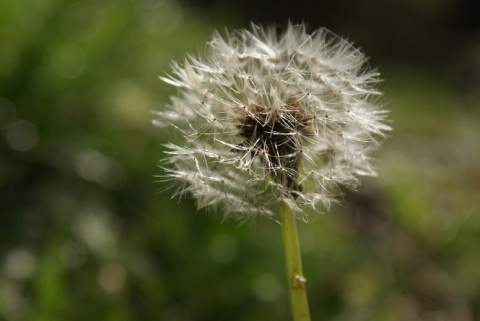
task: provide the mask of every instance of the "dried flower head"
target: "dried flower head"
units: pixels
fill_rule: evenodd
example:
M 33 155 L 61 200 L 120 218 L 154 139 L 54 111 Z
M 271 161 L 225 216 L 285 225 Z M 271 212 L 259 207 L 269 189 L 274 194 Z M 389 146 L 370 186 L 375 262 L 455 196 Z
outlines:
M 338 184 L 356 187 L 360 175 L 375 175 L 368 154 L 380 144 L 379 140 L 389 128 L 383 122 L 386 113 L 375 104 L 380 93 L 373 87 L 378 81 L 378 73 L 368 69 L 365 56 L 346 41 L 323 28 L 312 34 L 307 34 L 303 25 L 289 25 L 285 33 L 279 37 L 274 28 L 265 29 L 255 26 L 249 31 L 243 30 L 222 36 L 216 33 L 208 44 L 209 54 L 203 58 L 188 56 L 182 65 L 173 62 L 173 75 L 160 79 L 179 88 L 178 96 L 173 96 L 167 110 L 158 112 L 157 125 L 171 124 L 182 136 L 182 143 L 168 143 L 167 177 L 182 181 L 178 194 L 191 192 L 198 201 L 198 207 L 222 204 L 225 214 L 238 214 L 241 218 L 257 214 L 272 215 L 271 205 L 282 201 L 298 213 L 303 205 L 314 207 L 319 203 L 327 206 L 339 195 Z

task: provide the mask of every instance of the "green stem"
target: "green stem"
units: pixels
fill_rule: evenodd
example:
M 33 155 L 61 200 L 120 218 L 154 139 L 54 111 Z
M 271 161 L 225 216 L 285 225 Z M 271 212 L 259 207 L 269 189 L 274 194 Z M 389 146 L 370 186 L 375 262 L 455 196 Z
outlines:
M 295 216 L 291 209 L 286 204 L 282 202 L 280 206 L 280 220 L 282 231 L 282 235 L 284 247 L 289 288 L 290 292 L 291 302 L 293 317 L 294 321 L 310 321 L 310 316 L 306 291 L 305 286 L 306 279 L 303 275 L 301 257 L 300 246 L 298 238 L 295 220 Z

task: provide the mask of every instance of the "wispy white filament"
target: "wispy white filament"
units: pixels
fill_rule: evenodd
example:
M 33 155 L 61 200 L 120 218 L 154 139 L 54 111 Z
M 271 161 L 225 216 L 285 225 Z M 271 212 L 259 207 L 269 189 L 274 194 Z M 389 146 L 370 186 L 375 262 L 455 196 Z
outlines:
M 160 126 L 170 126 L 182 135 L 181 141 L 167 144 L 166 177 L 182 182 L 176 194 L 192 193 L 200 207 L 220 205 L 226 215 L 235 215 L 244 218 L 259 214 L 272 216 L 272 205 L 282 201 L 298 212 L 305 205 L 315 208 L 319 204 L 327 206 L 339 195 L 338 184 L 356 187 L 359 176 L 376 174 L 368 154 L 378 147 L 384 135 L 390 128 L 384 124 L 385 112 L 376 104 L 381 93 L 373 87 L 378 81 L 379 73 L 368 69 L 365 56 L 346 41 L 323 28 L 312 34 L 307 34 L 303 25 L 289 25 L 286 32 L 279 36 L 273 28 L 265 29 L 255 26 L 250 30 L 241 30 L 222 36 L 216 33 L 208 44 L 208 54 L 203 57 L 188 56 L 182 64 L 174 63 L 172 75 L 160 79 L 180 89 L 165 110 L 156 113 L 155 123 Z

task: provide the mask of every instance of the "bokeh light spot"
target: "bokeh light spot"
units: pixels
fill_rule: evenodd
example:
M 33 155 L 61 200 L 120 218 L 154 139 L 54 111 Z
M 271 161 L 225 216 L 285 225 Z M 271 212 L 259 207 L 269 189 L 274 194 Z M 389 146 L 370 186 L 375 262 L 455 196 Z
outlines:
M 28 121 L 24 120 L 19 120 L 10 124 L 7 129 L 6 134 L 6 139 L 11 148 L 18 151 L 28 151 L 32 149 L 37 143 L 39 139 L 38 132 L 36 126 Z
M 132 127 L 143 127 L 149 124 L 151 107 L 153 103 L 145 90 L 137 83 L 125 80 L 115 86 L 113 93 L 113 104 L 115 107 L 114 111 L 125 124 Z
M 0 129 L 3 129 L 7 127 L 15 118 L 15 105 L 10 101 L 2 97 L 0 97 Z
M 74 231 L 90 250 L 101 258 L 108 258 L 114 255 L 117 241 L 117 237 L 110 221 L 108 218 L 109 213 L 106 209 L 99 205 L 91 205 L 83 209 L 78 217 L 78 222 L 75 224 Z
M 51 67 L 54 72 L 59 76 L 63 78 L 70 79 L 76 78 L 80 76 L 84 70 L 87 64 L 87 61 L 84 49 L 77 44 L 73 43 L 64 43 L 56 48 L 51 58 Z
M 19 282 L 8 281 L 6 282 L 2 282 L 0 289 L 0 301 L 2 309 L 1 312 L 5 312 L 5 315 L 15 316 L 15 318 L 11 318 L 3 319 L 2 320 L 24 319 L 26 310 L 28 307 L 28 302 L 26 298 L 22 292 L 22 288 Z
M 16 249 L 7 253 L 4 264 L 4 271 L 7 276 L 13 279 L 18 280 L 24 280 L 32 276 L 35 271 L 37 261 L 35 257 L 29 252 L 25 250 L 21 249 Z
M 253 289 L 254 295 L 260 300 L 266 302 L 270 302 L 274 301 L 279 297 L 281 288 L 280 283 L 278 279 L 274 274 L 270 273 L 266 273 L 259 276 L 254 280 Z
M 117 162 L 102 154 L 94 150 L 82 150 L 77 156 L 74 163 L 75 170 L 78 176 L 86 180 L 94 182 L 104 187 L 112 188 L 118 185 L 122 176 L 121 166 Z
M 167 35 L 174 31 L 183 20 L 183 15 L 182 10 L 178 4 L 174 1 L 163 1 L 155 2 L 151 1 L 146 3 L 143 15 L 143 22 L 145 30 L 151 33 L 161 35 Z
M 127 274 L 124 268 L 117 264 L 113 263 L 109 263 L 102 266 L 99 271 L 97 277 L 97 281 L 100 287 L 108 294 L 113 295 L 117 295 L 121 293 L 124 289 L 126 284 Z

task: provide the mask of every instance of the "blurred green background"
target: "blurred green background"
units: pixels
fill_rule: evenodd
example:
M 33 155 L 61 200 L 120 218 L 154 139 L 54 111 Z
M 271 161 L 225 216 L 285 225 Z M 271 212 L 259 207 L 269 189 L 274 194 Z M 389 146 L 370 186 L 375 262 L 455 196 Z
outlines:
M 312 30 L 323 25 L 361 46 L 382 73 L 384 98 L 394 130 L 377 156 L 379 177 L 365 180 L 357 192 L 345 191 L 344 203 L 323 214 L 310 214 L 309 224 L 299 224 L 312 320 L 480 320 L 480 31 L 475 14 L 475 1 L 335 1 L 310 3 L 304 0 L 274 3 L 264 0 L 233 1 L 117 0 L 92 1 L 30 0 L 0 0 L 0 320 L 233 320 L 291 320 L 279 226 L 265 219 L 250 226 L 223 219 L 220 214 L 206 211 L 197 212 L 192 198 L 170 200 L 170 192 L 161 193 L 169 184 L 155 182 L 162 171 L 158 166 L 164 144 L 171 136 L 150 124 L 152 110 L 161 109 L 174 90 L 156 78 L 169 70 L 169 61 L 182 58 L 186 52 L 202 51 L 213 30 L 248 27 L 250 21 L 263 24 L 306 21 Z

